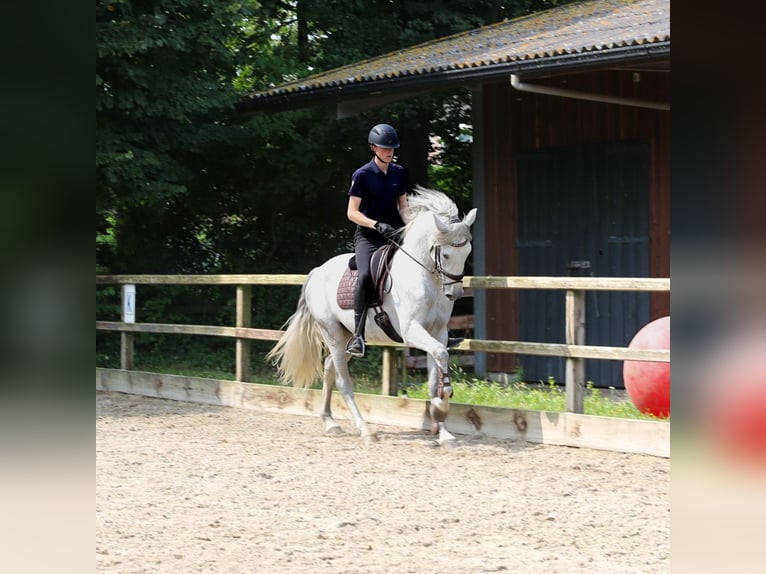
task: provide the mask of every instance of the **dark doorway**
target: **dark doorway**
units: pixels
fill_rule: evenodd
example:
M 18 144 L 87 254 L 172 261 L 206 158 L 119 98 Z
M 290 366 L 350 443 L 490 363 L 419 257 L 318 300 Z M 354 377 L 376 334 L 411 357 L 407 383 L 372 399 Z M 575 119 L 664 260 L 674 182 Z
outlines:
M 519 232 L 518 236 L 519 274 L 523 276 L 548 276 L 649 277 L 648 176 L 648 147 L 646 142 L 622 142 L 548 149 L 520 154 L 516 157 L 519 195 L 518 208 Z M 593 291 L 586 293 L 586 345 L 626 346 L 638 329 L 649 321 L 649 293 Z M 564 343 L 564 291 L 521 290 L 519 294 L 520 341 Z M 547 380 L 551 375 L 558 382 L 564 381 L 564 358 L 555 357 L 520 356 L 524 380 Z M 586 377 L 594 386 L 624 388 L 621 361 L 586 360 Z

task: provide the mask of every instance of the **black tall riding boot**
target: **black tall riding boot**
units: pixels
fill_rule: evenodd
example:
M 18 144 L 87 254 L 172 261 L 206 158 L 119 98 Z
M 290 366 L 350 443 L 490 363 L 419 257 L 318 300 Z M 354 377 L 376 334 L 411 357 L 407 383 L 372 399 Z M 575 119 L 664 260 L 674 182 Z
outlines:
M 364 335 L 366 326 L 367 314 L 367 309 L 366 305 L 361 313 L 355 312 L 355 333 L 348 342 L 346 346 L 346 352 L 353 356 L 362 357 L 365 355 L 366 347 L 364 339 Z
M 358 286 L 355 293 L 354 310 L 354 321 L 355 325 L 354 334 L 348 342 L 346 346 L 346 352 L 352 356 L 363 357 L 366 351 L 366 347 L 364 337 L 368 312 L 367 297 L 365 290 L 362 286 Z

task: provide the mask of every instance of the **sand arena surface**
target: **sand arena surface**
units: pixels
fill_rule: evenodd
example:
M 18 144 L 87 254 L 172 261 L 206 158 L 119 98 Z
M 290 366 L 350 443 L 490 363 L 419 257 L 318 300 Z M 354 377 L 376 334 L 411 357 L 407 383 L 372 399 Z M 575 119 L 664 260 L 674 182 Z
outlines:
M 453 448 L 438 447 L 424 431 L 374 425 L 381 440 L 367 448 L 355 435 L 325 436 L 320 419 L 166 400 L 112 392 L 96 392 L 96 571 L 104 573 L 269 573 L 398 574 L 518 572 L 523 573 L 661 573 L 670 572 L 670 460 L 658 457 L 461 436 Z M 350 432 L 351 421 L 339 421 Z

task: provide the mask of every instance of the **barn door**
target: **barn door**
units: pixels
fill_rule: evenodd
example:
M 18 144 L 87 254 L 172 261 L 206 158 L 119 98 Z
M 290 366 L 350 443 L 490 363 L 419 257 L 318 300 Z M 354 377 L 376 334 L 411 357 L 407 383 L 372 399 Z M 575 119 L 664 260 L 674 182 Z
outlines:
M 542 150 L 517 155 L 519 229 L 518 236 L 519 275 L 559 276 L 570 275 L 609 277 L 649 277 L 648 198 L 648 148 L 645 142 L 635 142 L 568 147 Z M 626 346 L 637 330 L 649 321 L 649 293 L 595 292 L 586 293 L 586 345 Z M 520 341 L 564 343 L 564 291 L 521 290 L 519 294 Z M 564 359 L 557 357 L 520 356 L 525 380 L 546 380 L 552 375 L 559 383 L 564 381 Z M 586 360 L 586 378 L 599 387 L 624 388 L 621 361 Z

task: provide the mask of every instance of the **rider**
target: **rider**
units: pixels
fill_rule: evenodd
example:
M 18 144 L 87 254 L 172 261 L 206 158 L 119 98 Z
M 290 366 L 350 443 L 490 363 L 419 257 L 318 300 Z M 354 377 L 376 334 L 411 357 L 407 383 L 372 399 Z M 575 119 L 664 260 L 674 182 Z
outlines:
M 406 171 L 403 166 L 394 163 L 394 150 L 400 147 L 397 131 L 389 124 L 382 123 L 374 126 L 368 134 L 368 142 L 374 158 L 353 172 L 347 210 L 347 218 L 357 225 L 354 237 L 355 256 L 358 276 L 354 300 L 354 314 L 355 332 L 346 345 L 346 352 L 353 356 L 363 357 L 365 353 L 364 335 L 369 301 L 372 296 L 373 287 L 370 269 L 370 261 L 374 251 L 391 239 L 396 239 L 398 231 L 409 218 L 409 209 L 407 200 L 408 182 Z

